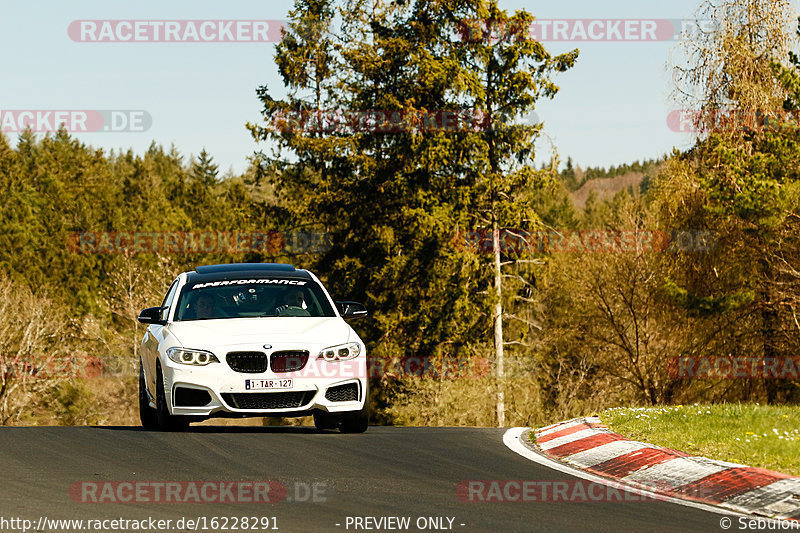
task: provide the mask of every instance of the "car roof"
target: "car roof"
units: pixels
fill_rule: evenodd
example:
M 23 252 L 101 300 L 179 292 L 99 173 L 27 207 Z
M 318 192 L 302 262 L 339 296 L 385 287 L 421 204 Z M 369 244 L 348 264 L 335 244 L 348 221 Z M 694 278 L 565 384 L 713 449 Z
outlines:
M 229 264 L 206 265 L 196 267 L 194 271 L 187 273 L 187 282 L 193 283 L 248 278 L 278 278 L 312 280 L 311 275 L 307 270 L 297 269 L 292 265 L 279 263 L 233 263 Z

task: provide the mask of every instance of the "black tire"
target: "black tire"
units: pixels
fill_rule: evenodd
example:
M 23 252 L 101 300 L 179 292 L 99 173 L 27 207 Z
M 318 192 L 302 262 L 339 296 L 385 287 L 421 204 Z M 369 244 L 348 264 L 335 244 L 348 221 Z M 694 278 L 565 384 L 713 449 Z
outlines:
M 321 431 L 330 430 L 334 430 L 338 428 L 340 420 L 340 417 L 324 413 L 314 413 L 313 417 L 315 426 L 317 430 Z
M 369 424 L 369 410 L 368 399 L 364 402 L 364 406 L 361 410 L 343 415 L 340 424 L 340 431 L 343 433 L 363 433 L 367 431 Z
M 156 410 L 149 405 L 149 400 L 146 388 L 145 378 L 142 364 L 140 359 L 139 370 L 139 383 L 138 387 L 139 405 L 139 413 L 141 425 L 146 429 L 156 429 L 158 426 L 158 422 Z
M 185 431 L 188 427 L 188 419 L 182 416 L 178 416 L 170 414 L 167 406 L 164 385 L 164 380 L 160 366 L 158 366 L 156 377 L 157 384 L 156 399 L 157 409 L 156 407 L 158 425 L 162 431 L 176 432 Z

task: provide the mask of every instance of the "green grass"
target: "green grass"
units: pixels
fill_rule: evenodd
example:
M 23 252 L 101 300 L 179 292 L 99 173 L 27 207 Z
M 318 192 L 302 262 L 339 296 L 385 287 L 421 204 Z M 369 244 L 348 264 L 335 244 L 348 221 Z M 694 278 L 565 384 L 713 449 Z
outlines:
M 757 404 L 734 404 L 700 405 L 635 408 L 614 408 L 603 411 L 600 415 L 601 420 L 613 430 L 630 438 L 711 458 L 774 470 L 800 476 L 800 407 L 778 406 L 761 406 Z

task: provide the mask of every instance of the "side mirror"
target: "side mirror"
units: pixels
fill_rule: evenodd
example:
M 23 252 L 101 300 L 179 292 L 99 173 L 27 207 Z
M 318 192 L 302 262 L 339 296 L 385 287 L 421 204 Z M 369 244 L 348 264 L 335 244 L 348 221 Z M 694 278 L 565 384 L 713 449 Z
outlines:
M 138 321 L 143 324 L 157 324 L 162 325 L 166 324 L 166 321 L 161 319 L 161 314 L 164 308 L 160 306 L 147 308 L 141 311 L 138 317 Z
M 337 308 L 343 318 L 357 318 L 367 316 L 368 312 L 365 306 L 360 303 L 348 301 L 335 302 Z

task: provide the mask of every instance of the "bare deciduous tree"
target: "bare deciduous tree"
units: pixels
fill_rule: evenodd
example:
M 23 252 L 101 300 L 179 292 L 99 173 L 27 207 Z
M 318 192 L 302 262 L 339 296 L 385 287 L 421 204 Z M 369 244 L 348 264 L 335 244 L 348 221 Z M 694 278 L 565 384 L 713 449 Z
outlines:
M 4 425 L 19 420 L 22 414 L 45 392 L 73 376 L 82 369 L 82 356 L 67 349 L 66 342 L 68 325 L 65 314 L 49 299 L 36 295 L 27 287 L 3 279 L 0 283 L 0 422 Z
M 765 113 L 781 109 L 786 92 L 773 67 L 773 61 L 787 58 L 794 34 L 793 11 L 789 0 L 705 0 L 696 13 L 698 24 L 691 25 L 695 30 L 683 36 L 672 65 L 675 82 L 674 98 L 679 102 L 696 111 L 695 122 L 698 131 L 720 130 L 720 121 L 728 112 L 739 111 Z M 742 128 L 721 128 L 732 134 L 742 134 Z
M 109 281 L 104 300 L 110 312 L 121 320 L 130 335 L 130 352 L 122 357 L 129 364 L 132 360 L 132 365 L 124 365 L 126 369 L 136 371 L 138 363 L 138 347 L 141 340 L 140 328 L 137 318 L 139 313 L 143 308 L 159 304 L 169 283 L 176 274 L 173 261 L 168 256 L 157 256 L 155 266 L 142 266 L 142 261 L 137 261 L 131 253 L 121 256 L 116 268 L 109 275 Z M 132 358 L 126 357 L 132 353 Z

